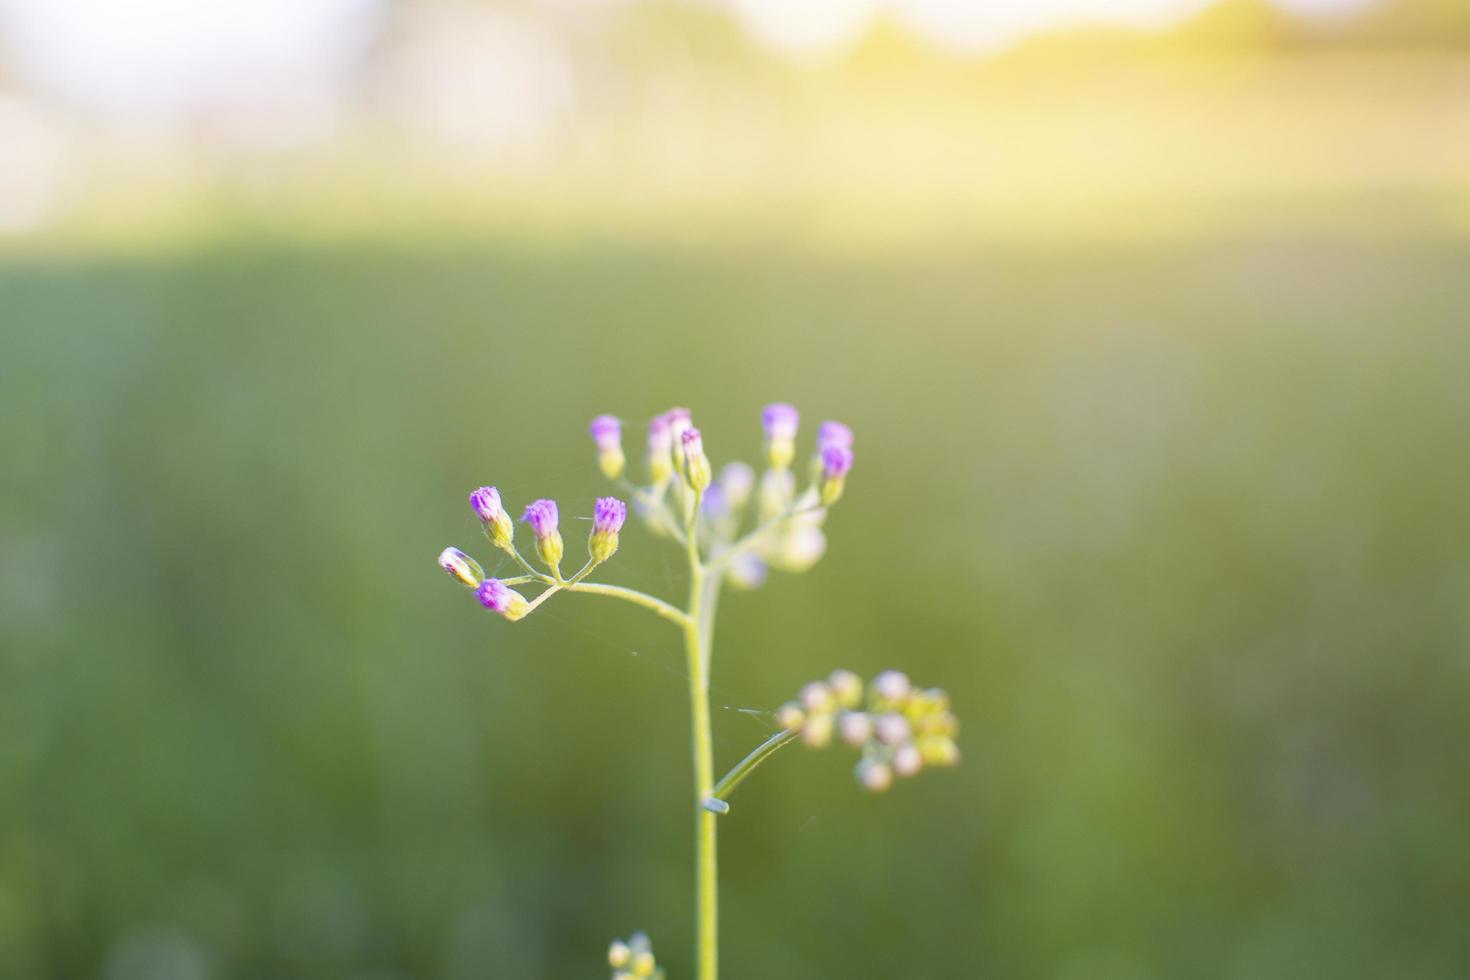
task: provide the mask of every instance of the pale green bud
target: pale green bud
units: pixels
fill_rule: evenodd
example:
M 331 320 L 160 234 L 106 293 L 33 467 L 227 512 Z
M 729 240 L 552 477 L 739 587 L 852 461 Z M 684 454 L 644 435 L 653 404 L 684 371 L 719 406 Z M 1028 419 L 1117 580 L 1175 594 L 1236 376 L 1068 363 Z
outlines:
M 472 588 L 478 586 L 484 578 L 483 568 L 472 558 L 457 548 L 450 547 L 443 550 L 438 559 L 440 566 L 445 572 L 465 586 Z
M 682 432 L 681 443 L 683 448 L 684 472 L 688 485 L 698 493 L 709 487 L 712 480 L 712 472 L 710 462 L 704 451 L 700 430 L 693 428 L 688 428 Z
M 805 713 L 800 705 L 794 702 L 787 702 L 780 707 L 776 713 L 777 722 L 785 729 L 794 730 L 800 729 L 805 722 Z
M 830 743 L 834 728 L 834 720 L 832 714 L 815 714 L 808 717 L 802 731 L 802 739 L 808 747 L 819 749 L 824 748 Z
M 863 683 L 860 677 L 854 672 L 843 669 L 838 669 L 831 674 L 828 680 L 828 684 L 840 706 L 849 710 L 857 707 L 861 702 L 863 694 Z
M 959 753 L 955 742 L 950 738 L 938 736 L 927 736 L 919 740 L 918 749 L 925 764 L 945 767 L 957 765 L 959 761 Z

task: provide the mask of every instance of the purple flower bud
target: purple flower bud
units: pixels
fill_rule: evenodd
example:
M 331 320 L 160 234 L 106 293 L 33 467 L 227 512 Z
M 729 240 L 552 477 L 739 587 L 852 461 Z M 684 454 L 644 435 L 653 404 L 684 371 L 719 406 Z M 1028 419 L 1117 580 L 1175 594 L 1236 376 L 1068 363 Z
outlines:
M 476 598 L 484 608 L 505 616 L 512 621 L 522 618 L 528 610 L 528 604 L 525 598 L 497 579 L 490 578 L 484 580 L 475 591 Z
M 615 416 L 603 414 L 593 419 L 588 429 L 597 447 L 599 467 L 608 480 L 616 480 L 622 476 L 625 464 L 625 458 L 621 443 L 621 423 Z
M 898 776 L 907 778 L 915 775 L 922 769 L 923 759 L 918 747 L 913 742 L 905 742 L 896 748 L 892 757 L 892 765 L 895 772 Z
M 498 520 L 500 516 L 505 514 L 497 488 L 488 486 L 478 488 L 469 495 L 469 503 L 476 514 L 483 522 L 492 523 Z
M 472 509 L 481 520 L 485 533 L 496 547 L 504 549 L 511 547 L 514 531 L 513 523 L 503 507 L 498 490 L 494 487 L 481 487 L 470 494 L 469 499 Z
M 622 500 L 612 497 L 601 497 L 596 500 L 594 507 L 594 533 L 616 533 L 620 531 L 626 519 L 627 509 L 625 504 Z
M 850 450 L 853 443 L 853 434 L 850 428 L 841 422 L 833 421 L 825 421 L 819 428 L 817 439 L 817 446 L 819 453 L 833 447 Z
M 546 538 L 558 532 L 559 512 L 555 501 L 548 499 L 539 499 L 527 505 L 523 513 L 522 521 L 530 525 L 538 540 Z
M 589 431 L 599 451 L 607 452 L 621 449 L 621 421 L 614 416 L 605 414 L 594 418 L 589 427 Z
M 669 452 L 672 447 L 672 433 L 669 419 L 667 414 L 659 414 L 650 420 L 648 432 L 648 447 L 650 452 Z
M 799 411 L 789 403 L 777 402 L 766 406 L 762 414 L 762 422 L 767 438 L 773 440 L 790 440 L 795 438 L 799 425 Z
M 734 461 L 725 465 L 720 471 L 719 484 L 728 507 L 737 510 L 745 506 L 749 499 L 754 487 L 755 475 L 751 467 L 743 462 Z
M 698 429 L 690 427 L 681 433 L 685 474 L 690 486 L 697 491 L 702 491 L 710 486 L 712 475 L 710 463 L 704 452 L 701 433 Z
M 835 480 L 843 478 L 851 469 L 854 457 L 851 450 L 837 446 L 830 446 L 823 450 L 821 454 L 824 476 L 828 480 Z

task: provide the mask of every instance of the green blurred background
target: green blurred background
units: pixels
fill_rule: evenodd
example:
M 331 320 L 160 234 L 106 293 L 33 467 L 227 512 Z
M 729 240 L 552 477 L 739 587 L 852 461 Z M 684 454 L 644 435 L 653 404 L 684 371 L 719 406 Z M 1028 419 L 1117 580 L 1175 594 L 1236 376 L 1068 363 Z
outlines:
M 724 602 L 714 666 L 717 757 L 729 766 L 771 730 L 759 715 L 832 667 L 899 668 L 953 692 L 965 764 L 870 798 L 853 784 L 847 752 L 786 750 L 744 787 L 721 825 L 723 966 L 729 978 L 1450 978 L 1470 973 L 1470 786 L 1459 754 L 1470 730 L 1470 463 L 1470 19 L 1460 3 L 1205 5 L 1144 29 L 1100 2 L 1011 37 L 961 44 L 870 4 L 855 31 L 773 42 L 756 3 L 346 4 L 352 46 L 331 78 L 265 75 L 223 96 L 168 75 L 141 102 L 118 105 L 97 78 L 47 73 L 43 40 L 85 42 L 103 8 L 69 0 L 59 21 L 11 0 L 0 8 L 0 224 L 0 928 L 0 976 L 168 980 L 602 977 L 606 941 L 645 928 L 673 978 L 691 975 L 688 724 L 678 635 L 638 609 L 567 595 L 516 627 L 483 613 L 432 564 L 445 544 L 489 558 L 464 494 L 490 481 L 514 503 L 552 494 L 573 518 L 603 489 L 584 428 L 602 410 L 638 422 L 676 403 L 692 406 L 715 463 L 758 454 L 760 406 L 778 398 L 854 426 L 858 462 L 818 567 Z M 634 529 L 605 577 L 673 598 L 683 594 L 676 550 Z M 269 128 L 279 109 L 316 97 L 331 110 Z M 202 26 L 178 43 L 209 53 Z

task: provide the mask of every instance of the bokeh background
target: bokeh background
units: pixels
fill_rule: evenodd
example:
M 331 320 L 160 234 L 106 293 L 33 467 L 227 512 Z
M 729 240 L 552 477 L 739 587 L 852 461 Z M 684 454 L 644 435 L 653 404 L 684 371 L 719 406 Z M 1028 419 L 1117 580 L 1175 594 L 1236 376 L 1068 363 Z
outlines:
M 726 599 L 716 654 L 717 752 L 731 764 L 770 730 L 760 714 L 833 667 L 902 668 L 954 694 L 966 763 L 873 799 L 854 787 L 845 752 L 788 749 L 742 789 L 722 827 L 724 970 L 732 978 L 1451 978 L 1469 973 L 1470 647 L 1470 8 L 1460 0 L 519 0 L 0 0 L 0 978 L 599 978 L 606 941 L 645 927 L 674 978 L 691 976 L 689 779 L 683 669 L 675 632 L 634 608 L 568 595 L 514 628 L 482 612 L 433 565 L 447 543 L 488 558 L 464 494 L 492 481 L 515 503 L 554 494 L 573 518 L 601 491 L 584 425 L 603 410 L 640 422 L 675 403 L 692 405 L 716 463 L 758 453 L 760 405 L 779 398 L 856 428 L 858 464 L 817 568 Z M 633 530 L 607 577 L 674 598 L 684 589 L 671 546 Z

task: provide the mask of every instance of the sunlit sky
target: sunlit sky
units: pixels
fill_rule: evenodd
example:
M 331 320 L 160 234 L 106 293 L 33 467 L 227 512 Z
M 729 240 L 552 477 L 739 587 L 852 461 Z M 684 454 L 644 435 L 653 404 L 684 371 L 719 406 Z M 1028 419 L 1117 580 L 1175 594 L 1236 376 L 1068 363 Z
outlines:
M 227 99 L 243 92 L 315 89 L 343 68 L 366 41 L 388 6 L 387 0 L 0 0 L 0 47 L 13 73 L 36 88 L 93 110 L 117 113 L 166 113 L 211 99 Z M 1108 23 L 1161 28 L 1199 11 L 1213 0 L 697 0 L 730 5 L 751 36 L 794 59 L 831 57 L 858 40 L 876 15 L 889 13 L 939 44 L 970 50 L 997 50 L 1042 30 L 1075 24 Z M 1311 15 L 1333 16 L 1365 7 L 1374 0 L 1271 0 L 1284 8 Z M 638 0 L 536 0 L 531 9 L 593 8 Z

